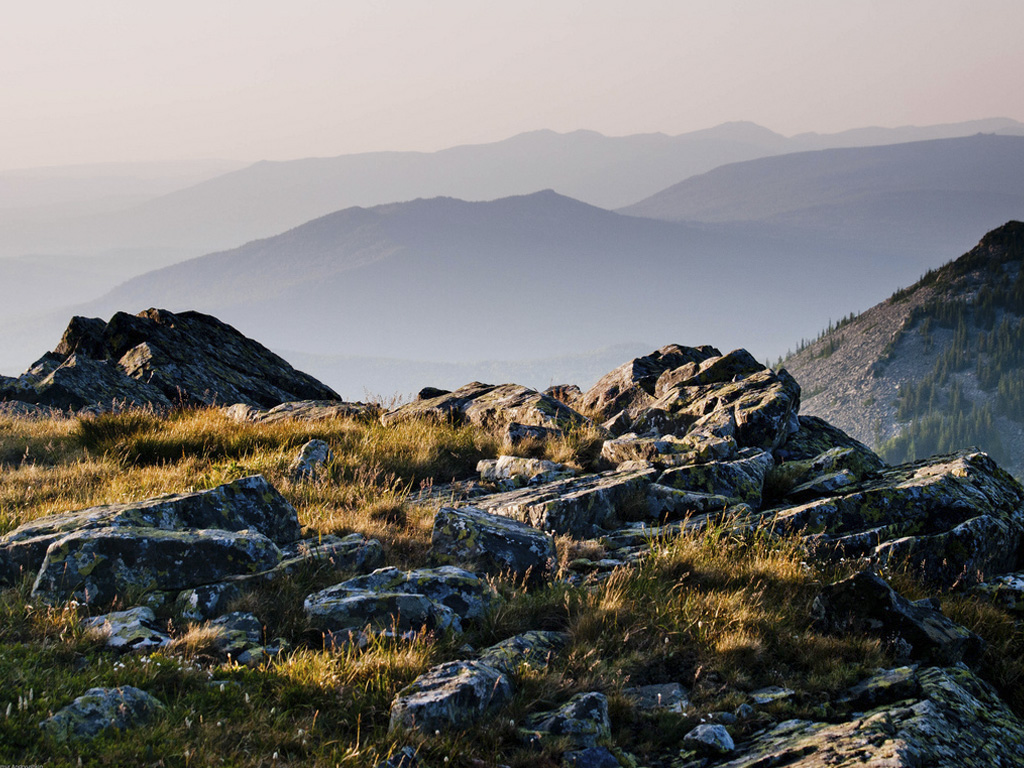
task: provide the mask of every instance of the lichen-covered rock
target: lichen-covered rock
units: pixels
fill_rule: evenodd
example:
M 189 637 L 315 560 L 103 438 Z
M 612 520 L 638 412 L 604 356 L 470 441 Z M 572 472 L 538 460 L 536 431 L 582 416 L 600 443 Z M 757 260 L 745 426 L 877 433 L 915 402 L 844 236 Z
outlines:
M 776 372 L 763 368 L 730 382 L 689 385 L 684 382 L 671 387 L 637 416 L 631 428 L 637 433 L 663 435 L 671 433 L 681 437 L 689 434 L 723 438 L 732 437 L 740 447 L 752 447 L 770 451 L 782 445 L 790 434 L 796 431 L 800 394 L 799 384 L 784 370 Z
M 603 529 L 615 527 L 622 520 L 641 519 L 649 515 L 646 495 L 648 487 L 658 473 L 654 468 L 634 471 L 601 473 L 563 480 L 535 488 L 528 488 L 474 499 L 474 505 L 488 512 L 512 518 L 551 532 L 568 534 L 583 538 L 592 537 Z
M 286 421 L 297 421 L 310 422 L 349 417 L 378 417 L 380 410 L 377 406 L 370 404 L 345 402 L 336 400 L 302 400 L 282 403 L 269 409 L 263 409 L 243 403 L 235 404 L 224 409 L 225 415 L 234 420 L 262 424 L 271 424 Z
M 562 757 L 562 765 L 568 768 L 621 768 L 622 764 L 613 752 L 605 747 L 589 747 L 582 750 L 576 750 L 564 753 Z
M 326 441 L 319 439 L 313 439 L 304 444 L 295 458 L 289 466 L 288 473 L 294 480 L 315 480 L 321 476 L 332 457 L 331 449 Z
M 762 371 L 766 367 L 744 349 L 736 349 L 724 355 L 717 355 L 698 362 L 691 362 L 666 371 L 658 378 L 654 392 L 656 398 L 675 388 L 729 383 Z
M 415 632 L 422 630 L 443 630 L 460 626 L 459 618 L 451 609 L 420 594 L 393 592 L 355 592 L 330 588 L 308 596 L 304 602 L 304 609 L 314 627 L 330 633 L 356 633 L 368 629 L 372 631 Z
M 521 664 L 542 669 L 564 644 L 567 637 L 559 633 L 534 631 L 509 638 L 485 649 L 477 660 L 450 662 L 433 667 L 399 692 L 391 707 L 390 730 L 401 728 L 429 732 L 468 727 L 510 700 L 514 692 L 514 681 Z
M 561 707 L 555 710 L 537 714 L 529 718 L 525 732 L 528 740 L 543 743 L 554 737 L 559 737 L 570 742 L 577 748 L 594 747 L 599 740 L 609 738 L 611 730 L 607 699 L 603 694 L 596 692 L 579 693 Z
M 578 413 L 554 398 L 523 386 L 511 384 L 497 386 L 474 382 L 451 392 L 430 399 L 414 401 L 383 415 L 380 420 L 386 426 L 410 419 L 431 418 L 444 421 L 467 422 L 485 428 L 500 429 L 512 423 L 559 430 L 588 421 Z
M 731 504 L 746 503 L 756 507 L 760 505 L 766 475 L 775 465 L 770 452 L 762 451 L 733 461 L 675 467 L 666 470 L 657 480 L 657 484 L 682 490 L 716 495 L 728 498 Z
M 989 575 L 1013 570 L 1019 562 L 1021 543 L 1024 539 L 1024 489 L 984 453 L 963 452 L 881 470 L 837 495 L 766 513 L 765 522 L 780 530 L 804 533 L 819 555 L 833 553 L 839 556 L 870 558 L 884 568 L 911 568 L 919 575 L 942 586 L 975 582 Z
M 227 613 L 229 604 L 240 597 L 243 592 L 241 583 L 235 581 L 228 581 L 207 585 L 202 585 L 182 591 L 175 596 L 174 609 L 183 619 L 195 622 L 212 619 Z
M 736 498 L 696 491 L 686 491 L 655 483 L 648 487 L 647 500 L 650 517 L 665 521 L 682 518 L 692 514 L 702 514 L 723 510 L 736 504 Z
M 607 440 L 602 445 L 601 458 L 610 464 L 618 465 L 633 461 L 644 461 L 661 466 L 670 466 L 682 464 L 692 464 L 719 458 L 733 458 L 725 456 L 716 456 L 710 445 L 700 445 L 695 441 L 680 438 L 670 435 L 655 437 L 641 437 L 632 432 L 619 437 Z M 735 446 L 733 442 L 733 454 L 735 454 Z
M 152 528 L 109 527 L 83 530 L 68 534 L 50 544 L 34 584 L 32 596 L 48 602 L 58 602 L 74 598 L 80 602 L 103 605 L 119 597 L 131 597 L 155 590 L 180 590 L 223 580 L 229 576 L 270 570 L 280 561 L 280 550 L 270 539 L 256 532 L 194 529 L 174 531 Z
M 357 631 L 367 627 L 400 632 L 424 628 L 462 632 L 462 622 L 482 618 L 492 595 L 490 587 L 476 575 L 455 567 L 445 566 L 440 568 L 415 570 L 406 572 L 393 568 L 379 569 L 370 574 L 345 581 L 307 597 L 304 604 L 306 613 L 317 628 L 332 632 Z
M 354 593 L 365 592 L 382 592 L 419 594 L 450 609 L 461 620 L 471 621 L 482 618 L 494 596 L 488 583 L 475 574 L 457 567 L 443 566 L 436 568 L 427 568 L 408 571 L 402 571 L 393 567 L 378 569 L 369 574 L 353 578 L 329 588 L 337 593 L 346 590 Z
M 552 537 L 527 524 L 470 507 L 457 508 L 441 508 L 435 516 L 432 537 L 432 553 L 435 558 L 469 566 L 488 573 L 509 573 L 518 578 L 528 577 L 540 581 L 550 575 L 557 561 L 556 548 Z
M 501 455 L 496 459 L 479 461 L 477 468 L 481 481 L 487 483 L 498 483 L 510 489 L 527 485 L 536 485 L 548 482 L 574 473 L 563 465 L 545 460 L 505 455 Z
M 493 667 L 478 661 L 453 661 L 434 667 L 398 693 L 391 707 L 389 731 L 401 728 L 431 733 L 435 731 L 468 727 L 490 712 L 511 700 L 514 691 L 508 676 Z
M 734 741 L 725 726 L 718 724 L 709 724 L 705 723 L 697 726 L 685 734 L 683 738 L 683 746 L 704 755 L 723 755 L 731 753 L 735 748 Z
M 689 363 L 698 362 L 720 354 L 715 348 L 707 347 L 691 348 L 673 344 L 665 346 L 646 356 L 636 358 L 605 375 L 581 397 L 580 407 L 583 412 L 595 414 L 598 420 L 605 420 L 624 410 L 638 410 L 653 402 L 655 389 L 659 377 L 666 371 Z
M 22 572 L 37 573 L 50 545 L 70 533 L 84 535 L 86 531 L 103 528 L 124 530 L 128 541 L 134 529 L 159 529 L 165 531 L 179 531 L 183 529 L 217 529 L 225 531 L 249 530 L 261 533 L 280 545 L 298 539 L 301 531 L 296 510 L 261 475 L 243 478 L 205 491 L 167 495 L 134 503 L 106 505 L 40 518 L 26 523 L 0 538 L 0 558 L 8 561 L 9 578 Z M 189 586 L 205 582 L 193 581 Z
M 966 658 L 970 661 L 979 657 L 983 644 L 981 639 L 965 628 L 953 622 L 936 609 L 906 600 L 874 573 L 865 571 L 825 587 L 815 599 L 812 610 L 818 630 L 841 636 L 856 634 L 878 637 L 897 657 L 941 664 L 953 664 Z
M 564 633 L 549 631 L 533 630 L 510 637 L 481 651 L 478 660 L 512 677 L 516 675 L 520 667 L 525 666 L 535 669 L 543 669 L 564 646 L 568 638 Z
M 778 464 L 769 472 L 766 482 L 772 495 L 777 498 L 785 497 L 794 503 L 801 503 L 821 496 L 834 495 L 841 489 L 861 481 L 880 470 L 885 466 L 874 454 L 866 455 L 853 448 L 835 447 L 809 459 L 788 460 Z
M 993 689 L 966 669 L 932 667 L 913 672 L 917 686 L 899 685 L 887 703 L 843 722 L 824 723 L 796 720 L 783 722 L 737 747 L 735 758 L 718 760 L 696 759 L 681 763 L 680 768 L 756 768 L 781 764 L 791 768 L 915 768 L 926 766 L 955 766 L 959 768 L 1024 767 L 1024 725 L 1000 699 Z
M 313 378 L 295 370 L 281 358 L 216 318 L 196 312 L 173 313 L 151 308 L 134 316 L 118 312 L 107 323 L 95 318 L 73 317 L 58 346 L 18 379 L 18 390 L 22 401 L 30 391 L 29 401 L 73 410 L 86 406 L 109 408 L 113 402 L 164 407 L 180 403 L 192 405 L 233 402 L 265 407 L 296 400 L 339 400 L 338 395 Z
M 805 460 L 811 460 L 833 449 L 848 449 L 858 456 L 858 464 L 869 472 L 878 471 L 886 466 L 885 462 L 865 445 L 851 437 L 841 430 L 818 417 L 801 415 L 798 418 L 798 430 L 787 437 L 785 444 L 778 452 L 778 459 L 782 462 Z
M 170 642 L 170 637 L 156 626 L 156 617 L 149 607 L 138 607 L 131 609 L 84 619 L 81 623 L 82 627 L 103 638 L 106 645 L 116 650 L 125 651 L 143 650 L 163 647 Z
M 583 397 L 583 393 L 578 385 L 572 384 L 566 385 L 553 385 L 544 390 L 543 394 L 550 396 L 571 408 L 576 409 Z
M 130 685 L 117 688 L 92 688 L 50 717 L 40 723 L 40 728 L 57 741 L 65 742 L 90 739 L 109 729 L 123 731 L 146 723 L 165 706 L 160 701 L 146 692 Z
M 255 615 L 245 612 L 233 612 L 221 616 L 209 622 L 206 626 L 213 632 L 212 643 L 214 651 L 221 657 L 248 666 L 254 666 L 271 658 L 281 652 L 284 640 L 278 640 L 270 644 L 264 644 L 264 627 Z
M 335 570 L 342 571 L 348 570 L 367 571 L 380 567 L 384 560 L 384 549 L 377 539 L 366 539 L 362 534 L 354 533 L 343 537 L 330 535 L 293 542 L 282 546 L 282 561 L 275 567 L 274 572 L 292 573 L 298 567 L 314 564 L 328 566 Z
M 502 444 L 514 449 L 526 442 L 544 442 L 564 435 L 563 429 L 548 427 L 527 425 L 512 421 L 507 424 L 500 432 L 500 439 Z

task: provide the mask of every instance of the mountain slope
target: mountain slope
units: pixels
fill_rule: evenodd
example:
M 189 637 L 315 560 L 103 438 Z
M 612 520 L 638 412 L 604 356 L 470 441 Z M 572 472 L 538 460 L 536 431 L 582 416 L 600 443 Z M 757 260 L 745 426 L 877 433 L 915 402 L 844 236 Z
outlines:
M 894 462 L 969 445 L 981 445 L 1019 476 L 1024 474 L 1024 223 L 1013 221 L 988 233 L 974 249 L 858 316 L 845 320 L 783 362 L 803 386 L 802 413 L 824 417 L 877 449 Z
M 1009 219 L 1024 216 L 1024 137 L 981 135 L 969 137 L 850 149 L 833 149 L 792 154 L 727 165 L 683 181 L 620 212 L 665 220 L 715 222 L 770 222 L 805 228 L 827 237 L 854 238 L 875 243 L 887 242 L 904 247 L 932 247 L 946 240 L 967 249 L 978 231 L 985 231 Z

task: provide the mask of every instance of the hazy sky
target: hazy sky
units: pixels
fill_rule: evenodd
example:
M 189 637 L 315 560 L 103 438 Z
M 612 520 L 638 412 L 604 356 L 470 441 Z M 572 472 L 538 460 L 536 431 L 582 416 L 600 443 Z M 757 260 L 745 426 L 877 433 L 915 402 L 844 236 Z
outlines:
M 167 3 L 126 0 L 42 0 L 7 5 L 0 31 L 0 168 L 108 161 L 202 158 L 279 159 L 385 149 L 432 150 L 457 144 L 497 140 L 526 130 L 590 128 L 611 135 L 658 131 L 676 134 L 732 120 L 752 120 L 787 135 L 807 131 L 830 132 L 867 125 L 928 124 L 1000 116 L 1024 120 L 1023 2 L 1019 0 L 621 0 L 274 0 L 177 0 Z

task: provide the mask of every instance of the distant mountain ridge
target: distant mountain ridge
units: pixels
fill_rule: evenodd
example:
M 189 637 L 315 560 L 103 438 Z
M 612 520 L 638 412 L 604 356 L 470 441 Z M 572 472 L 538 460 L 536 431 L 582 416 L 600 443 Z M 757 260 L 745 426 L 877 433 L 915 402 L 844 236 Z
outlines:
M 620 211 L 627 214 L 667 220 L 699 222 L 760 222 L 801 227 L 831 237 L 855 237 L 877 243 L 897 243 L 903 248 L 932 247 L 945 238 L 967 249 L 978 231 L 985 231 L 1011 218 L 1024 218 L 1024 136 L 977 135 L 969 137 L 933 140 L 872 147 L 832 149 L 770 157 L 727 165 L 688 179 Z
M 975 248 L 858 316 L 847 318 L 783 362 L 803 387 L 802 413 L 828 419 L 857 438 L 878 448 L 887 459 L 897 462 L 977 444 L 1019 476 L 1024 476 L 1024 223 L 1012 221 L 986 234 Z

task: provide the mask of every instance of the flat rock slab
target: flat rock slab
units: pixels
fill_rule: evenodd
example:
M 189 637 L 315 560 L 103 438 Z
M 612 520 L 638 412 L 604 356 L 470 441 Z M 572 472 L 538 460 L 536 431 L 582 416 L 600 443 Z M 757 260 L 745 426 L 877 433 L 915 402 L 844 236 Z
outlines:
M 301 530 L 296 511 L 262 476 L 254 475 L 204 491 L 166 495 L 134 503 L 106 505 L 44 517 L 28 522 L 0 538 L 0 581 L 11 581 L 26 572 L 37 572 L 51 544 L 68 534 L 103 528 L 176 531 L 184 529 L 218 529 L 228 531 L 250 530 L 262 534 L 279 544 L 298 540 Z
M 152 528 L 107 527 L 70 533 L 50 544 L 33 587 L 32 597 L 55 603 L 74 598 L 80 602 L 103 605 L 118 597 L 133 598 L 154 590 L 181 590 L 226 579 L 231 576 L 270 570 L 280 561 L 280 551 L 271 539 L 256 532 L 235 532 L 216 529 L 194 529 L 175 531 Z
M 775 466 L 770 452 L 763 451 L 736 460 L 684 466 L 667 469 L 657 480 L 657 484 L 683 490 L 721 496 L 730 499 L 730 504 L 746 503 L 756 507 L 760 506 L 766 474 Z
M 643 519 L 648 515 L 647 488 L 658 474 L 656 469 L 641 469 L 633 471 L 621 472 L 614 471 L 559 481 L 542 486 L 482 497 L 474 500 L 474 505 L 484 511 L 518 520 L 543 530 L 585 538 L 593 536 L 603 530 L 616 527 L 623 519 Z
M 165 707 L 160 701 L 146 692 L 131 686 L 124 686 L 119 688 L 92 688 L 50 717 L 40 723 L 40 728 L 57 741 L 65 742 L 92 739 L 108 729 L 122 731 L 147 723 Z
M 558 559 L 553 538 L 542 531 L 516 520 L 482 511 L 473 507 L 449 508 L 440 508 L 435 517 L 432 535 L 432 554 L 435 558 L 453 562 L 493 574 L 508 573 L 518 578 L 526 577 L 540 581 L 551 574 Z

